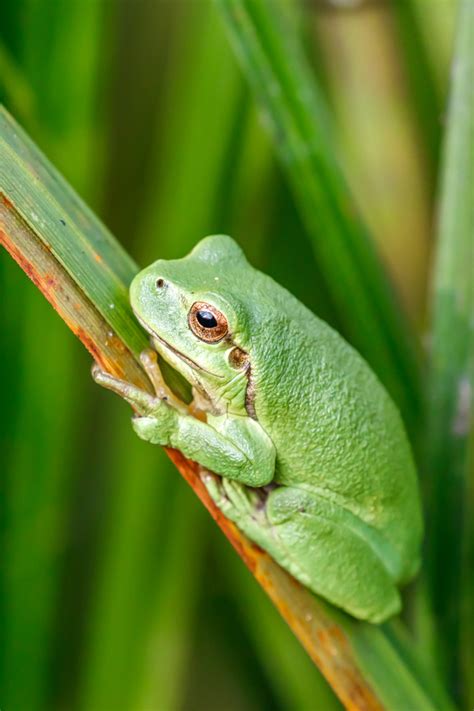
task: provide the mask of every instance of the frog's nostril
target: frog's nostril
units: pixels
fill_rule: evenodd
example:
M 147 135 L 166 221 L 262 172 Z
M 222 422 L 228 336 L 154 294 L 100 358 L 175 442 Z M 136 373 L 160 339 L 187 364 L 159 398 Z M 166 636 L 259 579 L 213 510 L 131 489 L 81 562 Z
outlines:
M 159 288 L 163 288 L 165 286 L 165 282 L 163 278 L 158 278 L 156 282 L 156 286 Z

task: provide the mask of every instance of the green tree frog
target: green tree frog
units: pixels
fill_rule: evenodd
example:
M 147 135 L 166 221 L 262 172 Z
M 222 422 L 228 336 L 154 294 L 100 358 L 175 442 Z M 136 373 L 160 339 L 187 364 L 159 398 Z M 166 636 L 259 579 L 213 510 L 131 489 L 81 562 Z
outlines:
M 358 618 L 378 623 L 400 611 L 399 585 L 408 581 L 418 569 L 422 521 L 416 473 L 405 431 L 396 407 L 366 362 L 343 338 L 270 277 L 252 267 L 237 244 L 228 235 L 207 236 L 183 259 L 157 261 L 134 277 L 130 291 L 131 306 L 139 322 L 150 335 L 154 351 L 144 351 L 141 360 L 156 390 L 155 397 L 94 367 L 96 381 L 120 394 L 135 407 L 133 426 L 138 435 L 149 442 L 175 448 L 200 465 L 204 484 L 218 508 L 246 534 L 306 587 Z M 156 352 L 192 385 L 193 401 L 191 409 L 168 390 L 160 372 Z

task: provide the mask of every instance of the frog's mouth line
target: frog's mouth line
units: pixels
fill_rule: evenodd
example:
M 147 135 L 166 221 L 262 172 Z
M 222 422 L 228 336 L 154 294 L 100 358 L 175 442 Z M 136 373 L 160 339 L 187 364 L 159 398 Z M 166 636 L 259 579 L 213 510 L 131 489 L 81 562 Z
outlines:
M 149 325 L 144 323 L 140 317 L 134 312 L 135 316 L 141 325 L 152 337 L 158 341 L 169 350 L 194 369 L 208 374 L 216 378 L 221 379 L 225 376 L 218 375 L 208 370 L 184 354 L 169 343 L 155 332 Z

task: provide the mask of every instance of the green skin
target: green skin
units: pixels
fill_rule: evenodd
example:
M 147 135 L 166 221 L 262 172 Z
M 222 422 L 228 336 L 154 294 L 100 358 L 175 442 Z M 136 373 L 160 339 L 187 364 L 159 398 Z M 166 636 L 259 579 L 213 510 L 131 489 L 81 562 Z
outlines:
M 120 394 L 135 407 L 134 429 L 143 440 L 175 448 L 202 466 L 202 479 L 217 506 L 249 537 L 308 588 L 358 618 L 379 623 L 401 610 L 397 586 L 408 581 L 418 569 L 422 521 L 416 473 L 400 415 L 380 382 L 362 358 L 341 337 L 268 276 L 253 268 L 230 236 L 205 237 L 185 259 L 157 261 L 134 278 L 130 292 L 133 311 L 152 339 L 153 348 L 192 384 L 195 407 L 206 413 L 204 422 L 167 390 L 152 352 L 145 352 L 141 359 L 156 389 L 155 397 L 94 367 L 96 381 Z M 222 339 L 209 344 L 192 330 L 188 315 L 195 302 L 208 303 L 224 315 L 229 329 Z

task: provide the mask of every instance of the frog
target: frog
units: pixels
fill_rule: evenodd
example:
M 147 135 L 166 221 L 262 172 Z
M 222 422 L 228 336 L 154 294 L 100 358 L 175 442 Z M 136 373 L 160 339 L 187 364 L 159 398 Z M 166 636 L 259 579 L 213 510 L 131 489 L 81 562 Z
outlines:
M 177 259 L 159 259 L 138 273 L 130 284 L 130 304 L 135 316 L 150 338 L 150 348 L 143 352 L 140 360 L 154 387 L 154 395 L 93 366 L 94 380 L 120 395 L 134 407 L 133 428 L 140 438 L 154 444 L 174 448 L 199 465 L 200 475 L 214 504 L 245 536 L 271 556 L 286 571 L 315 594 L 357 619 L 378 625 L 401 610 L 400 588 L 413 578 L 419 567 L 423 526 L 417 472 L 402 418 L 389 393 L 361 355 L 336 331 L 268 275 L 250 265 L 238 243 L 227 235 L 212 235 L 200 240 L 188 255 Z M 192 400 L 189 404 L 174 394 L 163 379 L 158 356 L 181 375 L 191 388 Z

